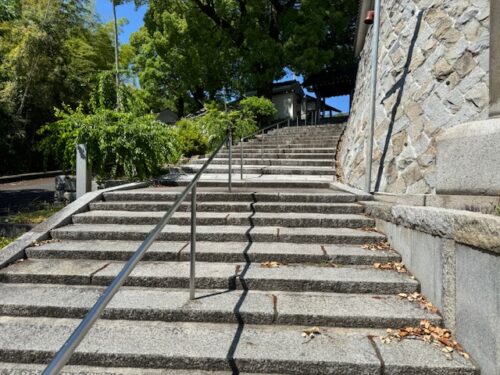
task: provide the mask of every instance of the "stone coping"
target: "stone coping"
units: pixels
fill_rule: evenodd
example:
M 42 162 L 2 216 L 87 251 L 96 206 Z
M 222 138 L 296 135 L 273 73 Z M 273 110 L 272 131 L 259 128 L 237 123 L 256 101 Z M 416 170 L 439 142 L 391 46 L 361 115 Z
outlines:
M 131 183 L 109 188 L 87 193 L 80 198 L 71 203 L 53 215 L 44 222 L 36 226 L 31 230 L 23 235 L 0 251 L 0 269 L 5 267 L 11 263 L 17 260 L 24 258 L 25 254 L 25 249 L 37 241 L 43 241 L 49 239 L 49 231 L 71 223 L 71 219 L 73 215 L 86 211 L 90 203 L 94 202 L 100 199 L 104 193 L 115 191 L 141 188 L 149 186 L 151 182 L 140 182 L 138 183 Z
M 352 194 L 356 195 L 357 199 L 357 200 L 370 201 L 374 199 L 373 195 L 367 193 L 362 190 L 353 187 L 342 183 L 337 181 L 330 184 L 330 188 L 337 190 L 339 190 Z
M 379 202 L 366 202 L 361 202 L 365 207 L 367 214 L 375 218 L 379 219 L 436 236 L 451 239 L 456 242 L 479 248 L 485 250 L 500 254 L 500 216 L 491 215 L 460 210 L 449 209 L 434 207 L 429 207 L 402 205 Z

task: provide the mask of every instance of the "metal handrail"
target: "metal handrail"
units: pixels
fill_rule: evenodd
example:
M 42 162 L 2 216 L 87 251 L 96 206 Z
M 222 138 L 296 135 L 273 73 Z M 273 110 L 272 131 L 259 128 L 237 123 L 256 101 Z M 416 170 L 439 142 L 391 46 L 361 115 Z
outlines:
M 130 274 L 156 239 L 173 215 L 191 191 L 191 238 L 189 295 L 190 299 L 195 299 L 195 263 L 196 241 L 196 184 L 203 173 L 227 141 L 229 145 L 229 163 L 231 163 L 231 146 L 232 142 L 231 127 L 228 132 L 223 142 L 217 148 L 203 165 L 186 187 L 179 197 L 169 209 L 155 227 L 137 249 L 129 260 L 89 311 L 84 318 L 66 341 L 46 368 L 41 375 L 57 375 L 67 363 L 73 353 L 97 320 L 101 315 L 106 307 Z M 229 174 L 228 181 L 228 186 L 230 192 L 231 190 L 231 174 Z M 231 166 L 229 166 L 229 172 L 231 172 Z
M 273 128 L 276 127 L 279 129 L 280 124 L 286 123 L 288 128 L 289 125 L 290 127 L 290 119 L 286 119 L 288 120 L 283 120 L 269 125 L 263 128 L 262 128 L 248 136 L 240 138 L 240 180 L 243 180 L 243 168 L 244 164 L 243 147 L 243 142 L 249 139 L 254 137 L 259 134 L 264 135 L 264 132 Z M 263 160 L 263 138 L 261 141 L 261 160 Z M 297 125 L 298 127 L 298 123 L 297 121 Z M 231 173 L 231 168 L 230 171 Z

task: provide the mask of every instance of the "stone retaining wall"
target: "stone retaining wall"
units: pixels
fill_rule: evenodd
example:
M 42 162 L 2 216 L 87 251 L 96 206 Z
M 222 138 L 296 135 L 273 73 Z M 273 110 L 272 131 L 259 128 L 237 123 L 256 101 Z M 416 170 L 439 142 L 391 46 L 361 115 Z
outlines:
M 382 3 L 377 99 L 377 111 L 374 147 L 373 186 L 378 182 L 379 191 L 399 193 L 424 193 L 435 192 L 436 182 L 436 137 L 445 129 L 464 122 L 488 118 L 489 0 L 463 1 L 417 0 L 403 1 L 389 0 Z M 338 158 L 338 170 L 342 182 L 360 188 L 364 187 L 366 131 L 369 115 L 369 92 L 371 41 L 371 31 L 370 27 L 360 59 L 356 87 L 350 118 L 341 142 Z M 380 159 L 384 159 L 384 169 L 379 173 Z

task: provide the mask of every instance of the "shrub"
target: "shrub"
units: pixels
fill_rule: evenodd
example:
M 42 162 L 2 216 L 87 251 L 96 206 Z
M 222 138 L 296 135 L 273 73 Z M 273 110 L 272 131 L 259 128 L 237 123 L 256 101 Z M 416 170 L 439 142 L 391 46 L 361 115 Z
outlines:
M 137 117 L 132 114 L 101 109 L 90 115 L 84 114 L 81 107 L 74 110 L 67 108 L 56 111 L 57 121 L 46 125 L 39 131 L 44 137 L 39 146 L 47 158 L 51 156 L 55 157 L 59 164 L 66 168 L 71 167 L 74 171 L 76 145 L 82 143 L 87 145 L 88 159 L 93 172 L 99 179 L 107 179 L 121 177 L 125 177 L 132 180 L 148 178 L 158 173 L 164 164 L 177 162 L 181 153 L 177 140 L 177 131 L 155 120 L 153 115 L 141 116 Z
M 199 121 L 183 118 L 176 123 L 178 134 L 178 145 L 183 155 L 190 157 L 194 155 L 202 155 L 206 154 L 209 148 L 209 143 L 207 135 L 205 134 Z
M 277 110 L 275 106 L 272 101 L 266 98 L 262 97 L 257 97 L 253 96 L 244 99 L 240 101 L 241 112 L 246 116 L 252 117 L 258 124 L 262 125 L 274 119 L 277 114 Z

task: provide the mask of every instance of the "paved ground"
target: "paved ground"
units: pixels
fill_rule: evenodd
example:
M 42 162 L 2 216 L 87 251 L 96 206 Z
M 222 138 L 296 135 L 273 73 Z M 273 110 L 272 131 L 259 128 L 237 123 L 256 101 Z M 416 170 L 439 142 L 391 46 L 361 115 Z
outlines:
M 6 215 L 29 207 L 40 202 L 53 202 L 55 188 L 54 177 L 48 177 L 50 178 L 45 178 L 0 184 L 0 215 Z

